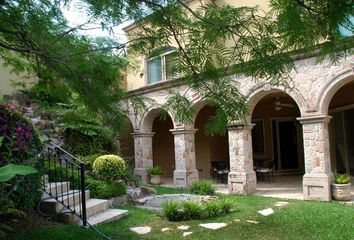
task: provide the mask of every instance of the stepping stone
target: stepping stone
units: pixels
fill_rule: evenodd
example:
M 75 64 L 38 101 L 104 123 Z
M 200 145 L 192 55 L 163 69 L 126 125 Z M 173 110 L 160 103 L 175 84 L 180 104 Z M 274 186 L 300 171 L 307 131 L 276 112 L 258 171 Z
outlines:
M 227 224 L 225 223 L 209 223 L 205 224 L 199 224 L 199 226 L 209 229 L 216 230 L 227 226 Z
M 183 235 L 183 237 L 185 237 L 192 234 L 194 232 L 184 232 Z
M 240 222 L 242 220 L 238 219 L 235 219 L 234 222 Z
M 258 221 L 248 220 L 247 221 L 249 223 L 256 224 L 260 223 Z
M 282 207 L 287 205 L 288 203 L 289 202 L 285 202 L 279 201 L 281 202 L 276 202 L 274 205 L 278 207 Z
M 266 208 L 268 209 L 264 209 L 257 212 L 264 216 L 268 216 L 274 213 L 273 209 L 271 208 Z
M 172 229 L 170 228 L 166 227 L 168 228 L 162 228 L 161 231 L 163 232 L 170 231 Z
M 183 225 L 176 227 L 181 230 L 188 230 L 189 228 L 189 226 Z
M 136 233 L 141 235 L 146 234 L 151 232 L 151 227 L 145 226 L 143 227 L 136 227 L 130 228 L 130 230 Z

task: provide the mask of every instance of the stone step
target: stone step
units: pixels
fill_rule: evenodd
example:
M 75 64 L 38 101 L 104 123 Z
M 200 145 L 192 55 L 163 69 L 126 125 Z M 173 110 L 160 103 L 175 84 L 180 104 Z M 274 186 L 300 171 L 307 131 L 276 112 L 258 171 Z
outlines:
M 70 191 L 70 182 L 50 182 L 46 184 L 45 187 L 46 192 L 52 193 L 51 194 L 52 196 L 61 195 L 66 192 Z
M 110 208 L 110 202 L 109 200 L 101 199 L 88 199 L 86 202 L 86 214 L 87 218 L 104 211 Z M 79 207 L 78 205 L 77 207 Z
M 123 217 L 129 215 L 128 210 L 116 209 L 107 209 L 107 210 L 90 217 L 87 221 L 92 225 L 102 224 L 105 223 L 117 220 Z M 82 224 L 81 222 L 80 224 Z
M 41 206 L 41 210 L 49 214 L 53 214 L 62 212 L 65 207 L 66 206 L 69 205 L 73 207 L 76 205 L 75 208 L 78 209 L 78 203 L 82 200 L 81 196 L 81 192 L 78 190 L 70 190 L 70 191 L 63 193 L 65 194 L 59 195 L 57 196 L 58 202 L 55 198 L 51 198 L 43 200 Z M 86 189 L 85 193 L 86 201 L 91 198 L 90 197 L 90 191 Z M 62 204 L 63 202 L 65 206 L 63 206 Z
M 110 208 L 110 204 L 109 200 L 99 199 L 88 199 L 86 202 L 86 217 L 89 218 L 96 215 L 101 213 L 109 209 Z M 81 219 L 74 214 L 70 213 L 64 213 L 61 219 L 63 222 L 72 223 L 76 223 L 80 224 Z M 81 214 L 80 204 L 74 207 L 77 211 L 76 214 L 79 215 Z

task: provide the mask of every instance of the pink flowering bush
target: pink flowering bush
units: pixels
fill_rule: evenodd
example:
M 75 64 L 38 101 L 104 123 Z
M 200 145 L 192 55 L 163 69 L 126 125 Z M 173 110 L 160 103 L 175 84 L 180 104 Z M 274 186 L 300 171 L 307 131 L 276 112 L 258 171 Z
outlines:
M 29 120 L 23 117 L 22 113 L 13 106 L 5 103 L 0 103 L 0 167 L 4 166 L 11 163 L 14 164 L 28 165 L 36 168 L 40 168 L 40 164 L 37 155 L 41 152 L 43 147 L 38 132 L 34 127 Z M 9 185 L 0 186 L 0 194 L 10 192 L 9 198 L 14 202 L 15 206 L 21 209 L 27 209 L 33 207 L 35 201 L 38 199 L 40 187 L 40 181 L 41 177 L 40 174 L 36 174 L 23 177 L 15 177 Z M 16 189 L 11 187 L 16 183 Z

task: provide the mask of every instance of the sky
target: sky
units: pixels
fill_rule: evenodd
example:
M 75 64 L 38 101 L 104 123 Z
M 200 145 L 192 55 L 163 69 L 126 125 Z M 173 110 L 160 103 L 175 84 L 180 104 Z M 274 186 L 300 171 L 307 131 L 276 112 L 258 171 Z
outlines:
M 103 31 L 100 24 L 99 23 L 87 25 L 86 28 L 94 28 L 96 29 L 84 30 L 79 30 L 79 33 L 83 35 L 91 36 L 96 37 L 98 36 L 103 37 L 110 37 L 115 39 L 123 43 L 126 41 L 126 36 L 122 28 L 130 24 L 131 20 L 115 27 L 113 27 L 113 33 L 109 33 L 107 30 Z M 78 0 L 72 0 L 70 3 L 69 7 L 62 7 L 62 10 L 64 15 L 69 22 L 69 25 L 72 27 L 82 24 L 88 21 L 88 17 L 84 10 L 80 8 Z

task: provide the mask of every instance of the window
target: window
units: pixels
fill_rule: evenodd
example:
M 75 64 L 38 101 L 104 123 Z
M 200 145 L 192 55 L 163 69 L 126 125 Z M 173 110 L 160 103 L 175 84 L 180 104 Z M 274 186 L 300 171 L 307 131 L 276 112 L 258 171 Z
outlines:
M 252 143 L 253 153 L 256 154 L 263 154 L 265 153 L 264 138 L 264 133 L 263 120 L 261 119 L 259 120 L 253 120 L 252 122 L 255 124 L 252 130 Z
M 156 83 L 158 82 L 167 80 L 173 76 L 173 66 L 175 62 L 176 54 L 176 50 L 172 47 L 168 47 L 161 50 L 160 51 L 162 52 L 159 56 L 155 57 L 153 57 L 147 60 L 147 80 L 148 84 Z

